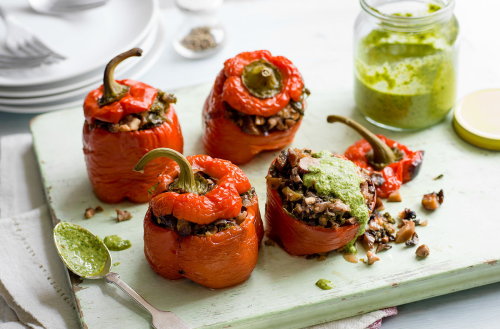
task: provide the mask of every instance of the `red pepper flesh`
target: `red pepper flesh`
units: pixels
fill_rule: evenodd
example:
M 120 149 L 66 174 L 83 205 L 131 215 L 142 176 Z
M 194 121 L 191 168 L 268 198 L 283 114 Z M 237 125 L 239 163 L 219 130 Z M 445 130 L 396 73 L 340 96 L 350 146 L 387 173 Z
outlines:
M 168 166 L 158 179 L 153 197 L 144 220 L 144 247 L 145 255 L 152 269 L 160 275 L 169 279 L 178 279 L 184 277 L 210 288 L 222 288 L 235 285 L 247 280 L 257 263 L 259 245 L 263 235 L 263 226 L 258 206 L 257 196 L 252 197 L 251 204 L 246 207 L 247 215 L 241 224 L 208 236 L 199 236 L 193 235 L 181 236 L 174 230 L 156 225 L 152 220 L 152 215 L 159 216 L 174 215 L 178 220 L 182 219 L 193 223 L 206 224 L 222 219 L 234 218 L 240 213 L 242 206 L 241 195 L 251 188 L 250 182 L 241 169 L 226 160 L 212 158 L 204 155 L 186 157 L 194 171 L 202 171 L 216 180 L 216 186 L 203 196 L 193 193 L 175 193 L 167 190 L 179 175 L 179 165 Z
M 102 86 L 88 93 L 84 102 L 84 114 L 87 122 L 92 123 L 97 119 L 105 122 L 118 123 L 121 119 L 130 114 L 148 111 L 157 96 L 157 89 L 144 83 L 133 80 L 127 79 L 116 81 L 119 83 L 129 87 L 128 93 L 121 99 L 113 103 L 101 107 L 98 102 L 103 95 L 104 86 Z
M 83 149 L 89 178 L 97 197 L 104 202 L 111 203 L 117 203 L 126 199 L 138 203 L 143 203 L 149 200 L 148 189 L 157 182 L 157 177 L 171 160 L 165 159 L 157 159 L 149 163 L 145 169 L 144 174 L 134 172 L 133 167 L 144 154 L 153 149 L 160 147 L 170 147 L 182 153 L 183 147 L 183 139 L 180 125 L 174 108 L 171 104 L 165 122 L 158 126 L 149 129 L 126 132 L 117 132 L 113 133 L 99 127 L 91 128 L 88 122 L 84 122 L 83 133 Z
M 267 232 L 269 238 L 279 243 L 289 254 L 300 256 L 327 252 L 341 248 L 354 239 L 359 229 L 359 224 L 342 226 L 334 229 L 317 226 L 311 226 L 295 218 L 284 210 L 281 198 L 276 190 L 272 189 L 268 186 L 267 191 L 266 216 Z
M 377 186 L 377 197 L 386 198 L 393 192 L 399 189 L 401 185 L 413 179 L 419 172 L 423 159 L 424 151 L 411 151 L 408 147 L 397 142 L 382 135 L 376 135 L 380 139 L 392 149 L 396 148 L 400 150 L 403 156 L 401 160 L 388 165 L 380 171 L 374 169 L 367 156 L 372 149 L 371 145 L 364 139 L 358 141 L 352 145 L 345 151 L 344 155 L 359 166 L 366 169 L 371 172 L 377 172 L 381 174 L 384 180 L 383 184 Z
M 226 61 L 223 70 L 218 74 L 213 87 L 204 105 L 203 114 L 203 121 L 204 127 L 203 142 L 207 153 L 212 156 L 229 160 L 237 164 L 243 164 L 250 161 L 256 154 L 265 151 L 280 149 L 291 143 L 301 123 L 301 119 L 289 129 L 282 131 L 275 131 L 265 135 L 251 135 L 244 132 L 227 116 L 226 103 L 237 111 L 250 115 L 258 115 L 266 117 L 274 115 L 288 105 L 291 100 L 302 103 L 302 109 L 307 105 L 303 99 L 304 84 L 300 74 L 294 65 L 287 58 L 280 56 L 273 56 L 266 50 L 242 53 Z M 269 62 L 279 69 L 282 77 L 282 90 L 275 96 L 268 98 L 259 98 L 252 95 L 244 85 L 241 76 L 245 66 L 259 59 L 263 59 Z

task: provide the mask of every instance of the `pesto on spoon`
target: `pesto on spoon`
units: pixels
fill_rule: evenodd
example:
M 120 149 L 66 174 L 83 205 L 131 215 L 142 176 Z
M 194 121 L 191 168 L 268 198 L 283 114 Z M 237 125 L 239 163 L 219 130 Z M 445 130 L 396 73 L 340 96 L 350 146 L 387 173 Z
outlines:
M 159 310 L 147 302 L 143 297 L 138 294 L 120 278 L 119 274 L 110 271 L 112 261 L 111 256 L 104 242 L 98 237 L 88 230 L 78 225 L 67 222 L 61 222 L 56 225 L 53 232 L 54 240 L 59 255 L 66 266 L 74 273 L 82 278 L 91 279 L 100 279 L 105 278 L 107 283 L 113 283 L 126 293 L 152 315 L 152 324 L 155 329 L 190 329 L 185 323 L 172 312 Z

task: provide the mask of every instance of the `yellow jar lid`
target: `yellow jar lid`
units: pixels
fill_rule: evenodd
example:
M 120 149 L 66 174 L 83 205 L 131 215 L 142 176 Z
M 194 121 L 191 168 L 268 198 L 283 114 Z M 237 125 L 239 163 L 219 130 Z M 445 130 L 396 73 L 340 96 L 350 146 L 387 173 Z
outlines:
M 500 89 L 487 89 L 474 92 L 464 97 L 456 107 L 454 113 L 453 125 L 457 134 L 466 141 L 476 146 L 487 149 L 494 150 L 500 150 Z

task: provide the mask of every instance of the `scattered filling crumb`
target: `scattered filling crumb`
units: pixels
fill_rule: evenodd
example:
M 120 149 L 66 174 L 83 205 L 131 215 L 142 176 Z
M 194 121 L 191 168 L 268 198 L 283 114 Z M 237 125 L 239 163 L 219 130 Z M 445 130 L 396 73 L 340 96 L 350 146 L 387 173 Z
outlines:
M 438 180 L 443 178 L 445 176 L 443 174 L 439 174 L 439 175 L 433 178 L 433 180 Z
M 116 215 L 117 213 L 116 221 L 119 222 L 130 220 L 132 218 L 132 214 L 128 211 L 126 210 L 116 209 Z
M 333 283 L 329 280 L 325 279 L 320 279 L 316 282 L 316 286 L 323 290 L 329 290 L 333 288 L 334 287 Z
M 387 199 L 388 202 L 401 202 L 402 200 L 402 198 L 399 190 L 398 190 L 391 193 L 390 194 Z
M 93 208 L 91 207 L 85 209 L 84 216 L 85 219 L 89 219 L 93 217 L 96 213 L 99 213 L 103 211 L 103 210 L 102 206 L 99 205 Z
M 371 215 L 365 233 L 358 238 L 358 242 L 360 242 L 366 251 L 366 259 L 360 259 L 366 264 L 370 265 L 381 259 L 375 254 L 392 248 L 391 243 L 404 243 L 406 247 L 416 247 L 419 243 L 419 237 L 416 231 L 416 226 L 427 226 L 427 220 L 422 220 L 418 218 L 416 212 L 406 207 L 398 216 L 399 224 L 388 212 L 382 213 L 379 211 L 374 211 Z M 424 255 L 426 249 L 428 254 L 428 247 L 422 244 L 417 250 L 418 254 Z M 354 262 L 358 262 L 354 255 L 344 255 L 347 261 Z M 346 256 L 352 257 L 352 259 L 347 259 Z M 418 256 L 422 258 L 427 256 Z
M 422 205 L 425 209 L 433 211 L 434 210 L 438 208 L 444 201 L 444 193 L 442 189 L 440 191 L 436 193 L 436 192 L 429 193 L 424 195 L 422 199 Z
M 419 258 L 425 258 L 429 256 L 430 252 L 430 250 L 428 246 L 424 244 L 422 245 L 420 245 L 416 250 L 416 256 Z

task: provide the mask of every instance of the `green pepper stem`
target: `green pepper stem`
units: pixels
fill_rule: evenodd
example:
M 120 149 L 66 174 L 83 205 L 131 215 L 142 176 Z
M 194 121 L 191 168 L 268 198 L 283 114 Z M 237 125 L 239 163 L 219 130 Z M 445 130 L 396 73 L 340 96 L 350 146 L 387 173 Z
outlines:
M 329 115 L 327 118 L 327 122 L 332 123 L 336 122 L 340 122 L 352 128 L 358 132 L 371 146 L 373 150 L 373 157 L 371 163 L 378 171 L 382 169 L 391 163 L 395 162 L 396 157 L 392 149 L 384 142 L 374 134 L 365 127 L 353 120 L 349 118 L 337 115 Z
M 242 76 L 242 81 L 249 93 L 256 97 L 263 99 L 273 97 L 282 91 L 282 79 L 281 74 L 278 68 L 272 64 L 262 59 L 261 60 L 257 60 L 245 66 Z
M 180 169 L 179 177 L 177 183 L 177 187 L 184 191 L 191 193 L 198 193 L 198 187 L 196 183 L 194 173 L 190 163 L 188 161 L 182 154 L 172 149 L 166 148 L 157 148 L 150 151 L 143 156 L 135 166 L 133 171 L 143 172 L 145 167 L 147 163 L 157 158 L 166 157 L 174 161 L 179 165 Z
M 114 73 L 117 65 L 127 58 L 135 56 L 142 56 L 142 49 L 138 48 L 134 48 L 118 55 L 111 60 L 107 65 L 104 72 L 103 80 L 103 84 L 104 88 L 103 95 L 99 101 L 99 105 L 102 106 L 115 102 L 122 98 L 128 91 L 130 87 L 120 84 L 114 80 Z

